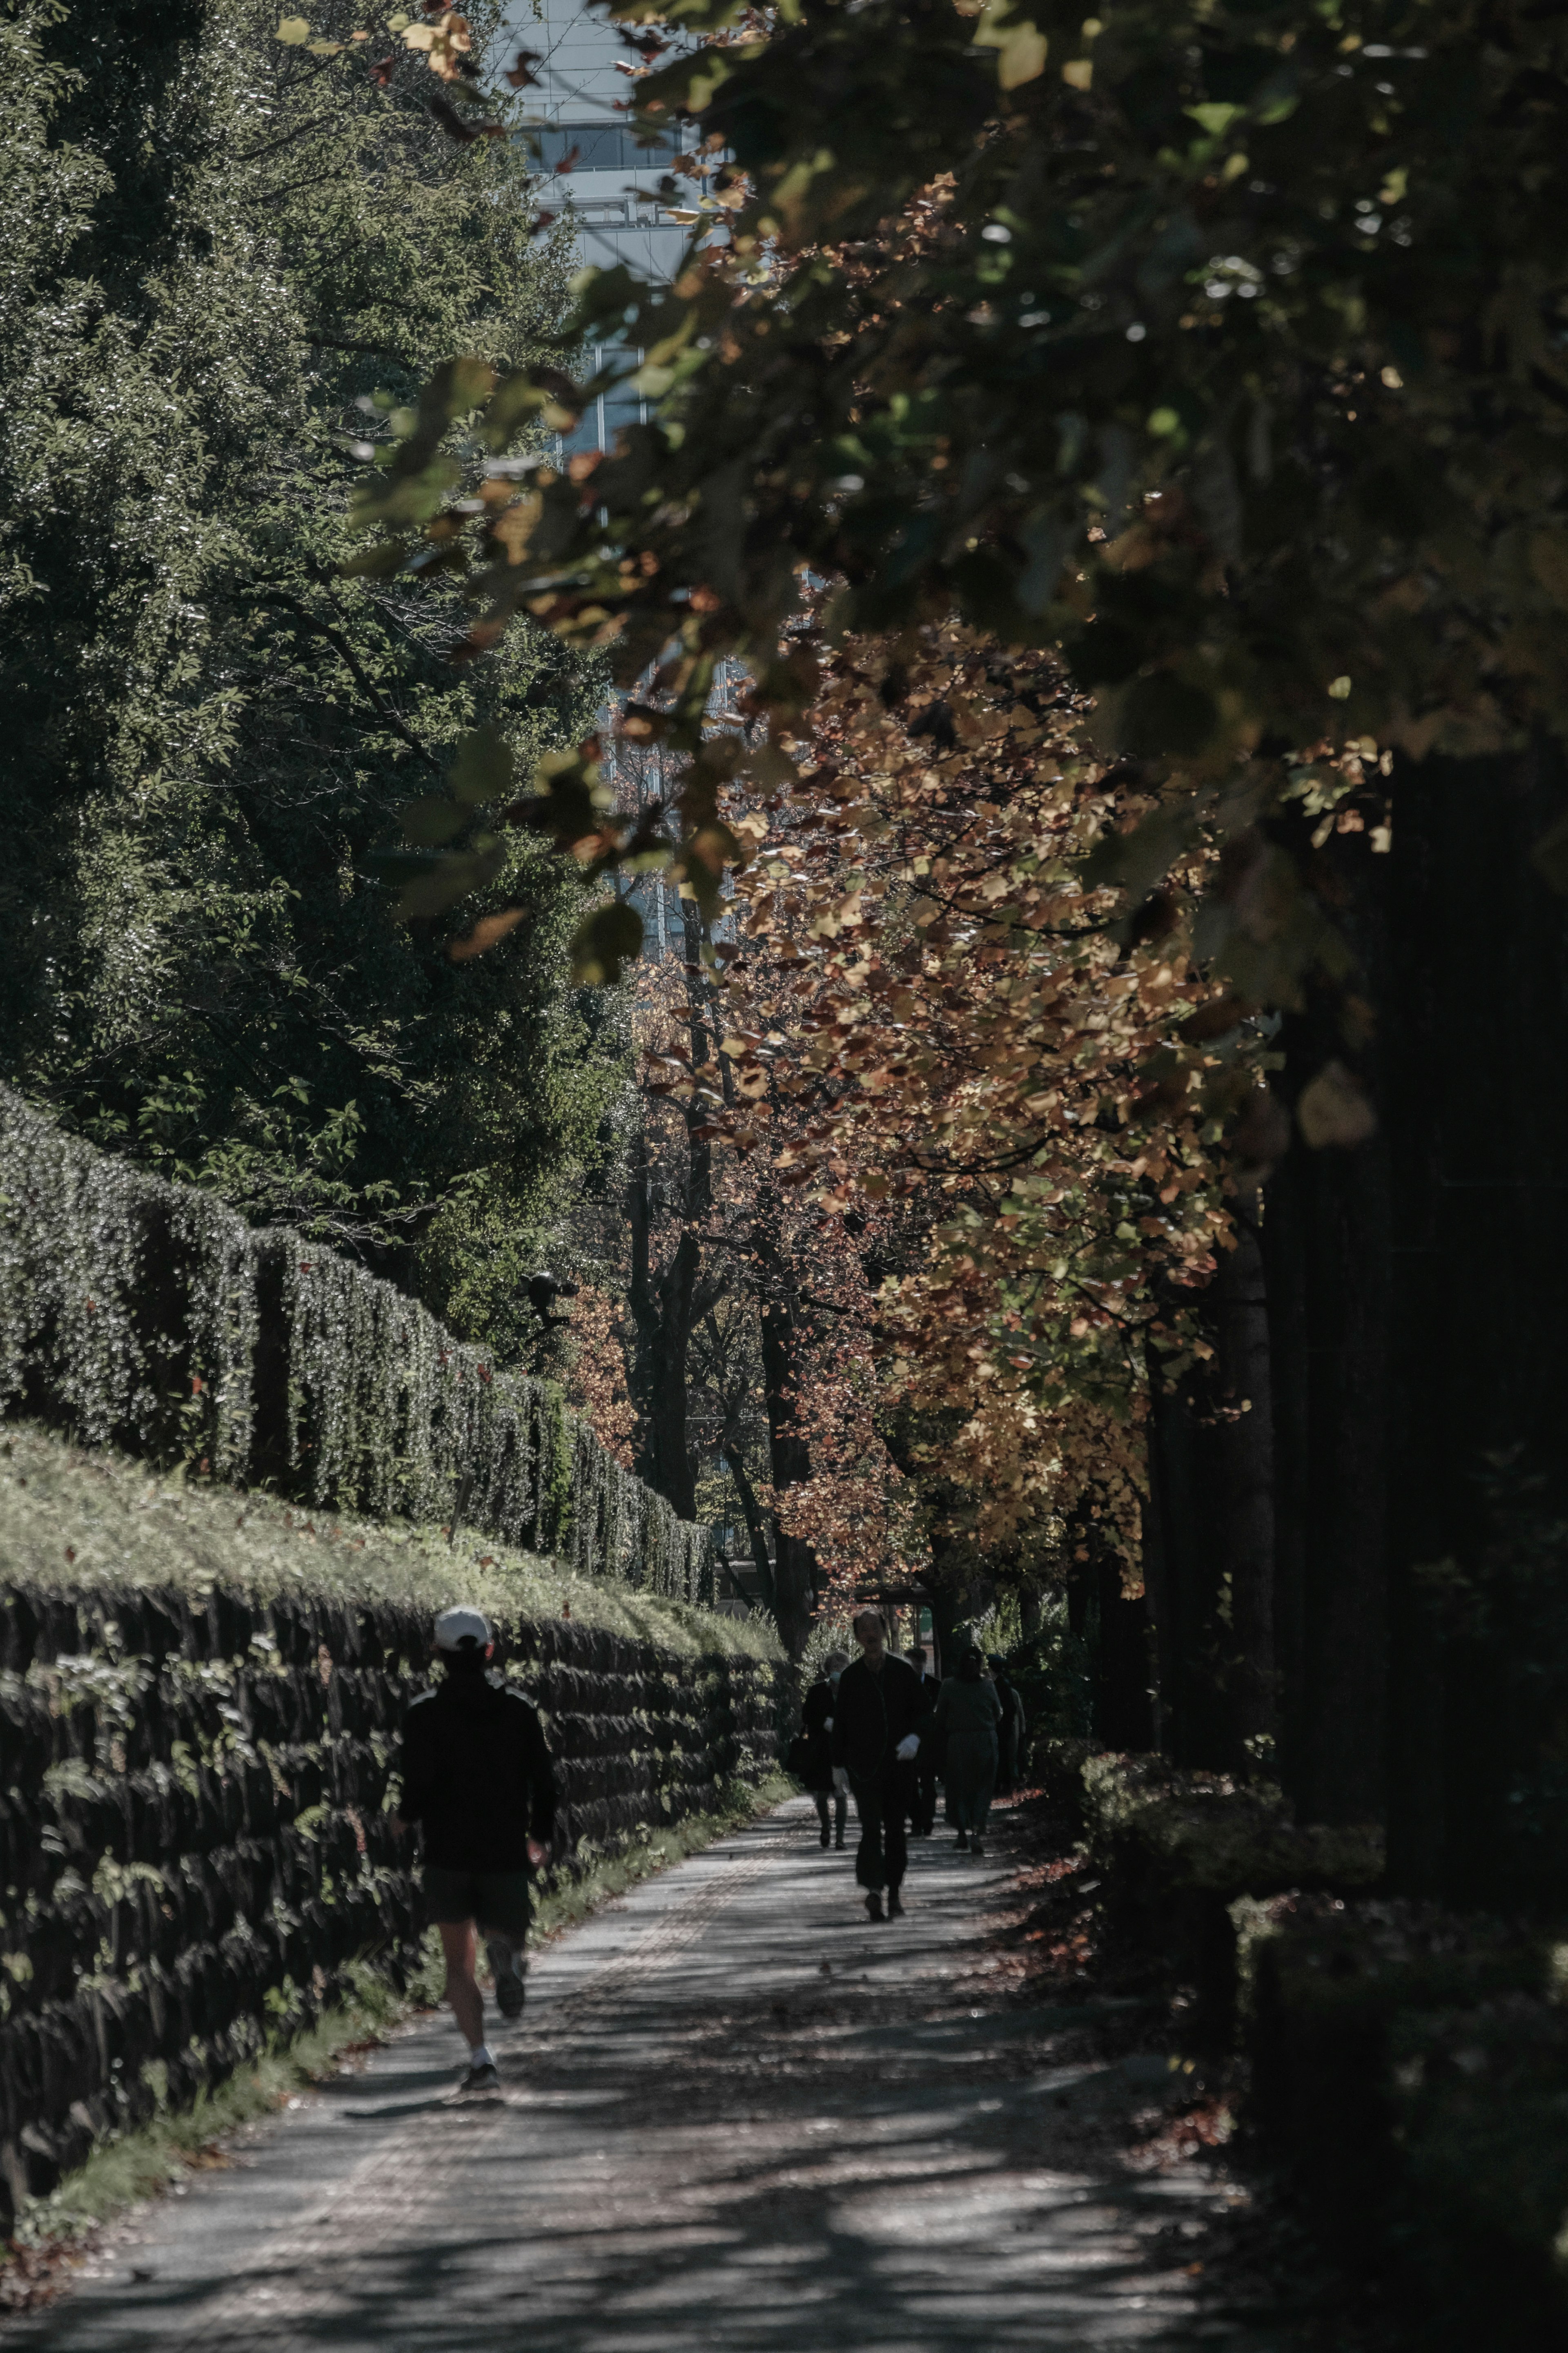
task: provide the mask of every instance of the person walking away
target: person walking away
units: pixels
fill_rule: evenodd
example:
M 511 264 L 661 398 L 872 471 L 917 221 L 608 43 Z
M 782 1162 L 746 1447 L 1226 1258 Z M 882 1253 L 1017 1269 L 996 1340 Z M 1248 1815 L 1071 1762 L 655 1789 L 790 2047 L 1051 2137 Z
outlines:
M 455 1606 L 436 1618 L 433 1632 L 443 1680 L 412 1702 L 405 1716 L 399 1768 L 402 1799 L 393 1825 L 400 1833 L 417 1821 L 423 1830 L 423 1881 L 426 1911 L 439 1930 L 446 1967 L 446 1997 L 469 2051 L 462 2093 L 498 2092 L 500 2079 L 484 2035 L 482 1999 L 475 1975 L 476 1931 L 485 1936 L 500 2012 L 508 2020 L 521 2016 L 525 1998 L 525 1945 L 531 1916 L 531 1873 L 546 1860 L 558 1800 L 553 1767 L 538 1715 L 520 1690 L 491 1684 L 486 1672 L 494 1651 L 493 1631 L 479 1609 Z
M 983 1677 L 981 1654 L 972 1650 L 962 1657 L 956 1676 L 942 1682 L 933 1718 L 938 1736 L 944 1740 L 944 1774 L 949 1812 L 956 1826 L 956 1846 L 980 1856 L 998 1767 L 998 1733 L 1003 1705 L 994 1685 Z
M 884 1624 L 878 1611 L 865 1609 L 854 1620 L 852 1630 L 862 1654 L 839 1677 L 831 1740 L 837 1786 L 847 1784 L 854 1795 L 860 1829 L 855 1872 L 871 1920 L 899 1917 L 903 1909 L 900 1893 L 907 1866 L 906 1819 L 910 1810 L 915 1759 L 930 1717 L 930 1701 L 919 1676 L 906 1660 L 887 1651 Z
M 1002 1704 L 1002 1716 L 999 1730 L 999 1764 L 995 1795 L 1011 1797 L 1021 1776 L 1026 1718 L 1020 1692 L 1007 1673 L 1005 1659 L 1000 1654 L 992 1654 L 988 1661 L 992 1680 Z
M 934 1831 L 937 1799 L 937 1785 L 941 1766 L 941 1743 L 929 1725 L 923 1733 L 915 1762 L 914 1799 L 911 1820 L 911 1834 L 917 1837 L 929 1837 Z M 939 1679 L 927 1672 L 927 1651 L 918 1643 L 904 1654 L 920 1677 L 930 1706 L 933 1711 L 940 1690 Z
M 826 1850 L 831 1842 L 839 1852 L 845 1850 L 847 1805 L 847 1793 L 835 1786 L 831 1738 L 838 1679 L 849 1662 L 847 1652 L 837 1651 L 826 1654 L 821 1674 L 808 1690 L 804 1705 L 799 1776 L 815 1800 L 820 1826 L 820 1845 Z

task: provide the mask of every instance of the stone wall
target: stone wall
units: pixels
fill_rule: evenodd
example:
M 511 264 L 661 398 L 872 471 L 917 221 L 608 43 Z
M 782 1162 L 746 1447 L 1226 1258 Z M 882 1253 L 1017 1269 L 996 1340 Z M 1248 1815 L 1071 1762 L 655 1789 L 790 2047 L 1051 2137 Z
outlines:
M 423 1936 L 407 1851 L 387 1829 L 384 1808 L 403 1707 L 423 1683 L 429 1619 L 402 1605 L 98 1587 L 77 1591 L 0 1585 L 0 2234 L 11 2200 L 46 2192 L 104 2136 L 142 2124 L 162 2101 L 181 2106 L 260 2050 L 270 2032 L 308 2023 L 368 1966 L 405 1984 Z M 563 1787 L 557 1872 L 577 1873 L 654 1829 L 710 1809 L 737 1783 L 756 1783 L 776 1760 L 774 1664 L 716 1650 L 695 1656 L 563 1620 L 503 1623 L 500 1645 L 510 1671 L 543 1710 Z

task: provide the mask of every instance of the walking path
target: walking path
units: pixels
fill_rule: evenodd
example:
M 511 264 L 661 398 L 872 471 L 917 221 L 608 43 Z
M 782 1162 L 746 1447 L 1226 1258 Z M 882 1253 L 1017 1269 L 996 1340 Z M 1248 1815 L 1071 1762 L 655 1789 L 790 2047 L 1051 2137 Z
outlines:
M 534 1958 L 528 2019 L 493 2032 L 505 2093 L 499 2102 L 453 2103 L 459 2041 L 445 2017 L 402 2033 L 363 2070 L 238 2141 L 232 2168 L 196 2175 L 54 2312 L 17 2327 L 14 2340 L 60 2353 L 979 2353 L 1244 2339 L 1192 2309 L 1191 2243 L 1223 2193 L 1197 2168 L 1129 2179 L 1086 2158 L 1085 2116 L 1165 2074 L 1163 2059 L 1085 2062 L 1075 2012 L 997 2009 L 985 1975 L 983 1913 L 1007 1880 L 1005 1841 L 978 1865 L 942 1836 L 913 1845 L 906 1918 L 873 1927 L 858 1905 L 848 1857 L 821 1853 L 810 1805 L 800 1799 L 619 1900 Z

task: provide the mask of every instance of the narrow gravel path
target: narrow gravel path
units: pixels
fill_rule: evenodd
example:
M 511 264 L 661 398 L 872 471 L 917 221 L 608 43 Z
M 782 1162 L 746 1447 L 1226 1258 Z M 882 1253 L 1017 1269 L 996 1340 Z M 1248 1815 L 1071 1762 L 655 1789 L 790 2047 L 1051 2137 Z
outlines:
M 824 1855 L 804 1799 L 630 1894 L 536 1957 L 528 2019 L 495 2035 L 505 2095 L 486 2105 L 451 2100 L 460 2044 L 444 2020 L 403 2033 L 363 2071 L 237 2142 L 234 2163 L 152 2210 L 57 2310 L 7 2335 L 54 2353 L 149 2353 L 163 2347 L 241 2353 L 419 2349 L 419 2353 L 962 2353 L 1244 2339 L 1197 2312 L 1186 2255 L 1222 2192 L 1196 2168 L 1131 2179 L 1086 2157 L 1096 2103 L 1128 2108 L 1158 2058 L 1097 2064 L 1064 2012 L 1001 2008 L 983 1929 L 1007 1881 L 1006 1834 L 981 1865 L 956 1852 L 947 1834 L 914 1845 L 905 1920 L 873 1928 L 858 1904 L 848 1856 Z

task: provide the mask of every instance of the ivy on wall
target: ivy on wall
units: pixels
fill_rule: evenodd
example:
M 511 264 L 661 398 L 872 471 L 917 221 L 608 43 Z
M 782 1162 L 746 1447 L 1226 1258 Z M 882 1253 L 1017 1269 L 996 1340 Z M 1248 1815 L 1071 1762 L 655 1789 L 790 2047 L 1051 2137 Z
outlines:
M 253 1230 L 209 1194 L 169 1185 L 66 1135 L 12 1093 L 0 1089 L 0 1409 L 26 1412 L 94 1446 L 110 1445 L 232 1485 L 261 1486 L 313 1506 L 428 1523 L 460 1515 L 466 1526 L 559 1558 L 582 1575 L 619 1577 L 634 1587 L 698 1603 L 712 1597 L 709 1536 L 619 1465 L 550 1385 L 499 1367 L 395 1287 L 282 1228 Z

